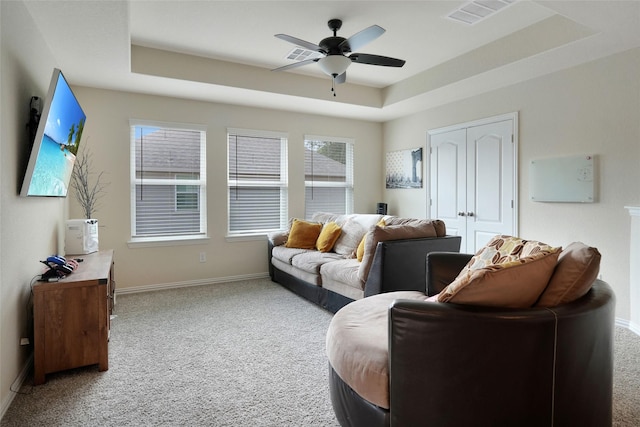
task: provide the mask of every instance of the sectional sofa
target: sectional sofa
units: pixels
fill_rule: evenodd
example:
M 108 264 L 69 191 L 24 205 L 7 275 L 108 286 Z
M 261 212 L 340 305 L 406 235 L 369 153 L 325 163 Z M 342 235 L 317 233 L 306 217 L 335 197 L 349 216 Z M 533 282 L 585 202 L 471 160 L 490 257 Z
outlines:
M 462 237 L 447 235 L 444 222 L 440 220 L 404 218 L 373 214 L 360 214 L 340 215 L 328 213 L 316 213 L 310 221 L 293 219 L 288 230 L 271 233 L 268 237 L 268 252 L 269 272 L 271 279 L 301 296 L 332 312 L 355 300 L 380 293 L 403 290 L 425 291 L 425 265 L 426 254 L 435 251 L 459 252 Z

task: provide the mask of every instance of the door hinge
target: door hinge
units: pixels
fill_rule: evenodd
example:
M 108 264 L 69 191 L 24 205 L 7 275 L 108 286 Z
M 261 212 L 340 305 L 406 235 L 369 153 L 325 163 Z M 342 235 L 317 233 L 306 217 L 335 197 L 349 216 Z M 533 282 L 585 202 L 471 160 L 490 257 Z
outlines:
M 513 210 L 514 206 L 514 200 L 511 200 L 511 207 Z
M 512 134 L 511 137 L 511 142 L 514 143 L 514 134 Z

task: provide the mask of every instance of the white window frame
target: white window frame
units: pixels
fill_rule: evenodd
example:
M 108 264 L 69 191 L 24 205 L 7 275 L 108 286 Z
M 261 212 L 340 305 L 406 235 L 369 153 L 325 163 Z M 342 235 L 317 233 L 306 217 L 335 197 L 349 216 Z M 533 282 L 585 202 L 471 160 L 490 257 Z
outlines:
M 192 244 L 204 244 L 208 242 L 209 238 L 207 234 L 207 209 L 206 196 L 207 188 L 206 171 L 207 167 L 206 158 L 206 145 L 207 129 L 206 125 L 131 119 L 129 123 L 130 129 L 130 199 L 131 237 L 127 243 L 129 248 L 142 247 L 165 246 Z M 201 132 L 199 179 L 152 179 L 148 178 L 138 179 L 136 175 L 136 156 L 135 127 L 149 127 L 195 131 Z M 144 180 L 144 185 L 194 185 L 199 186 L 199 195 L 198 200 L 200 229 L 199 233 L 191 234 L 179 234 L 156 236 L 136 236 L 136 186 L 142 184 Z M 178 202 L 174 198 L 174 203 Z
M 327 142 L 336 142 L 346 144 L 346 173 L 345 182 L 330 182 L 312 181 L 306 180 L 306 169 L 305 172 L 305 202 L 307 189 L 312 187 L 319 188 L 345 188 L 345 214 L 350 214 L 354 212 L 354 162 L 355 140 L 351 138 L 324 136 L 305 134 L 303 142 L 306 150 L 306 144 L 308 141 Z M 307 212 L 306 202 L 305 205 L 305 216 L 309 218 L 314 212 Z
M 227 148 L 227 230 L 226 240 L 230 241 L 262 239 L 267 233 L 278 230 L 285 229 L 288 223 L 288 134 L 284 132 L 279 132 L 259 130 L 234 128 L 227 128 L 227 136 L 226 140 Z M 229 151 L 230 137 L 233 135 L 261 138 L 269 138 L 280 139 L 280 179 L 276 181 L 256 181 L 232 179 L 230 176 L 230 149 Z M 251 187 L 280 188 L 280 209 L 279 228 L 265 228 L 257 227 L 251 230 L 239 231 L 231 229 L 232 220 L 231 215 L 231 204 L 230 199 L 233 188 Z

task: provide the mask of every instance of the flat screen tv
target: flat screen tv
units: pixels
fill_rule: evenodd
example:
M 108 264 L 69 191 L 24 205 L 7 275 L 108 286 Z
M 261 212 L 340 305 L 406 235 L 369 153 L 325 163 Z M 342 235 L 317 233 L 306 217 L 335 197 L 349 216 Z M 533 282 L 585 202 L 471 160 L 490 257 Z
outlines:
M 47 95 L 42 110 L 20 194 L 22 196 L 66 197 L 86 118 L 85 114 L 63 75 L 59 69 L 54 69 Z

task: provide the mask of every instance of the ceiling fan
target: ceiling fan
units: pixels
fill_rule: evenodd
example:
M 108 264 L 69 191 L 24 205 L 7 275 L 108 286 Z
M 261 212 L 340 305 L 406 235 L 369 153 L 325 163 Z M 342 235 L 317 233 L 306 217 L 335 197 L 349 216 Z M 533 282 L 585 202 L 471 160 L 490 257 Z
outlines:
M 330 19 L 327 26 L 333 31 L 333 36 L 325 38 L 316 44 L 285 34 L 276 34 L 275 37 L 307 49 L 321 53 L 324 57 L 308 59 L 277 68 L 271 71 L 283 71 L 317 62 L 323 72 L 332 77 L 332 81 L 339 84 L 346 82 L 346 70 L 352 62 L 373 65 L 393 67 L 402 67 L 407 61 L 384 56 L 352 52 L 359 49 L 382 35 L 386 30 L 377 25 L 370 26 L 353 35 L 347 39 L 337 36 L 337 31 L 342 27 L 342 21 L 338 19 Z M 335 89 L 331 88 L 335 97 Z

